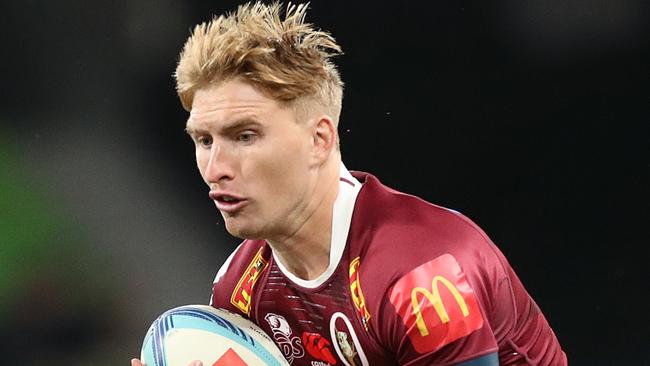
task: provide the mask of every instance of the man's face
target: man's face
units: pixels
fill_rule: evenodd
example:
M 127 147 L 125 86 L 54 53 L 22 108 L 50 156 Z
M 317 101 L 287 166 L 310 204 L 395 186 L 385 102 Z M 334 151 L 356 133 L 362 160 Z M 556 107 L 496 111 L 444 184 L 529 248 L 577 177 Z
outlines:
M 281 237 L 292 234 L 293 226 L 304 218 L 310 195 L 317 181 L 315 177 L 316 165 L 313 158 L 313 124 L 308 121 L 296 121 L 294 109 L 269 98 L 247 83 L 236 79 L 207 86 L 195 93 L 187 129 L 195 144 L 197 165 L 203 178 L 210 188 L 210 197 L 223 216 L 227 230 L 234 236 L 253 239 Z

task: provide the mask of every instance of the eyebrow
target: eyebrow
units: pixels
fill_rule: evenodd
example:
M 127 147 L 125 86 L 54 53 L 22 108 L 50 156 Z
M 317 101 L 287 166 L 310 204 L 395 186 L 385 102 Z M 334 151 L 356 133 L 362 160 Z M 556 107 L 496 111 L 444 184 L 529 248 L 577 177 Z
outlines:
M 219 127 L 219 133 L 226 135 L 235 131 L 243 129 L 250 127 L 260 127 L 263 125 L 253 117 L 247 116 L 248 117 L 243 117 L 227 124 L 223 126 Z M 188 122 L 184 130 L 187 134 L 191 135 L 206 131 L 208 129 L 197 127 L 193 125 Z

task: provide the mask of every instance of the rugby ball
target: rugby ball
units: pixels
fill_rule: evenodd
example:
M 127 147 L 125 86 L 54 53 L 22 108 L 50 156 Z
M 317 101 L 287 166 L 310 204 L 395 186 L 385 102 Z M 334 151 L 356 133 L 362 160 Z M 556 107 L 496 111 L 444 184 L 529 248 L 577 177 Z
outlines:
M 186 305 L 169 310 L 158 317 L 152 324 L 147 332 L 142 346 L 141 361 L 147 366 L 187 366 L 193 361 L 198 360 L 202 361 L 204 366 L 285 366 L 289 365 L 271 338 L 260 328 L 252 322 L 239 315 L 223 309 L 218 309 L 204 305 Z

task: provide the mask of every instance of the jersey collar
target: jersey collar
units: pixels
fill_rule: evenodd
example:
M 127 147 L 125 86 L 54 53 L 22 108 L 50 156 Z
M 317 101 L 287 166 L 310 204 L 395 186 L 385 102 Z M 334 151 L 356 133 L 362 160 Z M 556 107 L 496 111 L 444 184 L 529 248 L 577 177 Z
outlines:
M 355 203 L 362 185 L 357 179 L 352 176 L 343 163 L 340 164 L 340 171 L 339 190 L 334 205 L 332 223 L 332 231 L 330 249 L 329 264 L 326 270 L 318 277 L 312 280 L 305 280 L 298 277 L 291 273 L 278 259 L 273 252 L 274 260 L 282 273 L 290 280 L 299 286 L 312 289 L 320 286 L 328 280 L 335 271 L 343 255 L 345 248 Z

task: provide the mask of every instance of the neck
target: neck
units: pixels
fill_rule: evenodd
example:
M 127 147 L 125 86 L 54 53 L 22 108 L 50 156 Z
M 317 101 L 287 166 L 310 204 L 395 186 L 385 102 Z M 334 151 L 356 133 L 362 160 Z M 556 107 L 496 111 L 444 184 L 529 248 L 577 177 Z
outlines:
M 335 166 L 328 166 L 324 168 L 323 173 L 316 179 L 315 190 L 313 197 L 305 212 L 304 219 L 292 234 L 283 238 L 267 239 L 275 254 L 285 268 L 298 277 L 305 280 L 312 280 L 323 274 L 329 265 L 330 254 L 333 210 L 339 187 L 339 168 L 340 162 L 336 162 Z

